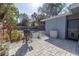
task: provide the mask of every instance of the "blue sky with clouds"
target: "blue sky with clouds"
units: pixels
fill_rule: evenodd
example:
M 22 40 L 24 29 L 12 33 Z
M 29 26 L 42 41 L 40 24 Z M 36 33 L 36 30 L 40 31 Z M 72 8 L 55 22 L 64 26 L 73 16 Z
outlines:
M 27 3 L 16 3 L 15 5 L 19 10 L 20 13 L 26 13 L 29 17 L 33 12 L 37 12 L 38 7 L 42 5 L 37 6 L 37 4 Z

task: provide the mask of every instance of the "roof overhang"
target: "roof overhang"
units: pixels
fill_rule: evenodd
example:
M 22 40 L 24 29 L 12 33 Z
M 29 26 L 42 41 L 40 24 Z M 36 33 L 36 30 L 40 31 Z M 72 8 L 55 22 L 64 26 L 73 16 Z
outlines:
M 75 3 L 73 4 L 72 4 L 68 7 L 69 9 L 72 13 L 72 14 L 76 14 L 79 13 L 79 3 Z
M 52 20 L 56 18 L 64 17 L 68 15 L 71 15 L 71 13 L 68 13 L 60 15 L 49 17 L 51 18 L 47 18 L 40 21 L 45 21 L 49 20 L 53 19 Z

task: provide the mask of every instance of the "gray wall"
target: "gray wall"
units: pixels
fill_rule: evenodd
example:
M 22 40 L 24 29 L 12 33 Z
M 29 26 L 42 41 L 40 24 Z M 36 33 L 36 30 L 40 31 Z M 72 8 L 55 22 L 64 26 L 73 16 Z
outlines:
M 60 16 L 62 17 L 54 18 L 53 20 L 53 18 L 49 20 L 45 21 L 45 29 L 47 34 L 49 34 L 49 31 L 52 30 L 57 30 L 58 32 L 58 37 L 61 38 L 65 38 L 65 34 L 66 26 L 66 17 L 64 16 Z

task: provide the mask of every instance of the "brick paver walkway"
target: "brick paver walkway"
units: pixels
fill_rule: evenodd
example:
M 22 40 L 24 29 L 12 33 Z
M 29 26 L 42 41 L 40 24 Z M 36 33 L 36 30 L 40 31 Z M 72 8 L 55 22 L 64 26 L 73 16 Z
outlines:
M 46 41 L 43 41 L 43 40 L 38 40 L 33 43 L 32 43 L 32 46 L 33 46 L 34 50 L 33 51 L 29 52 L 26 55 L 32 55 L 32 56 L 71 56 L 72 55 L 73 56 L 74 55 L 74 56 L 77 55 L 77 44 L 76 44 L 77 42 L 74 42 L 74 41 L 69 41 L 69 40 L 60 40 L 59 38 L 58 40 L 56 39 L 56 40 L 53 39 L 53 40 L 50 40 L 46 42 Z M 51 44 L 51 41 L 53 44 Z M 62 44 L 62 42 L 65 42 Z M 49 41 L 50 41 L 50 44 Z M 57 40 L 57 41 L 56 40 Z M 57 44 L 57 45 L 56 45 Z M 70 44 L 70 45 L 69 45 Z
M 28 50 L 28 46 L 27 46 L 24 44 L 22 44 L 22 41 L 15 43 L 13 43 L 10 47 L 9 55 L 14 55 L 12 54 L 19 56 L 17 55 L 22 56 L 77 56 L 78 54 L 78 53 L 77 49 L 78 51 L 77 46 L 77 42 L 76 41 L 61 39 L 51 39 L 50 41 L 50 39 L 46 41 L 38 39 L 34 39 L 34 40 L 31 44 L 31 45 L 33 48 L 33 50 L 29 51 Z

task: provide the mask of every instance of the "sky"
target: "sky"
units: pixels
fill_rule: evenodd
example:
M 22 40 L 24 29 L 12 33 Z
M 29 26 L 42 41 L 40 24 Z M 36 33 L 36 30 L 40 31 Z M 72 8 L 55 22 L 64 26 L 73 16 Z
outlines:
M 17 3 L 14 5 L 18 8 L 20 13 L 25 13 L 29 16 L 31 16 L 31 14 L 34 14 L 32 13 L 37 12 L 38 7 L 42 6 L 42 3 L 37 3 L 39 4 L 35 3 Z

